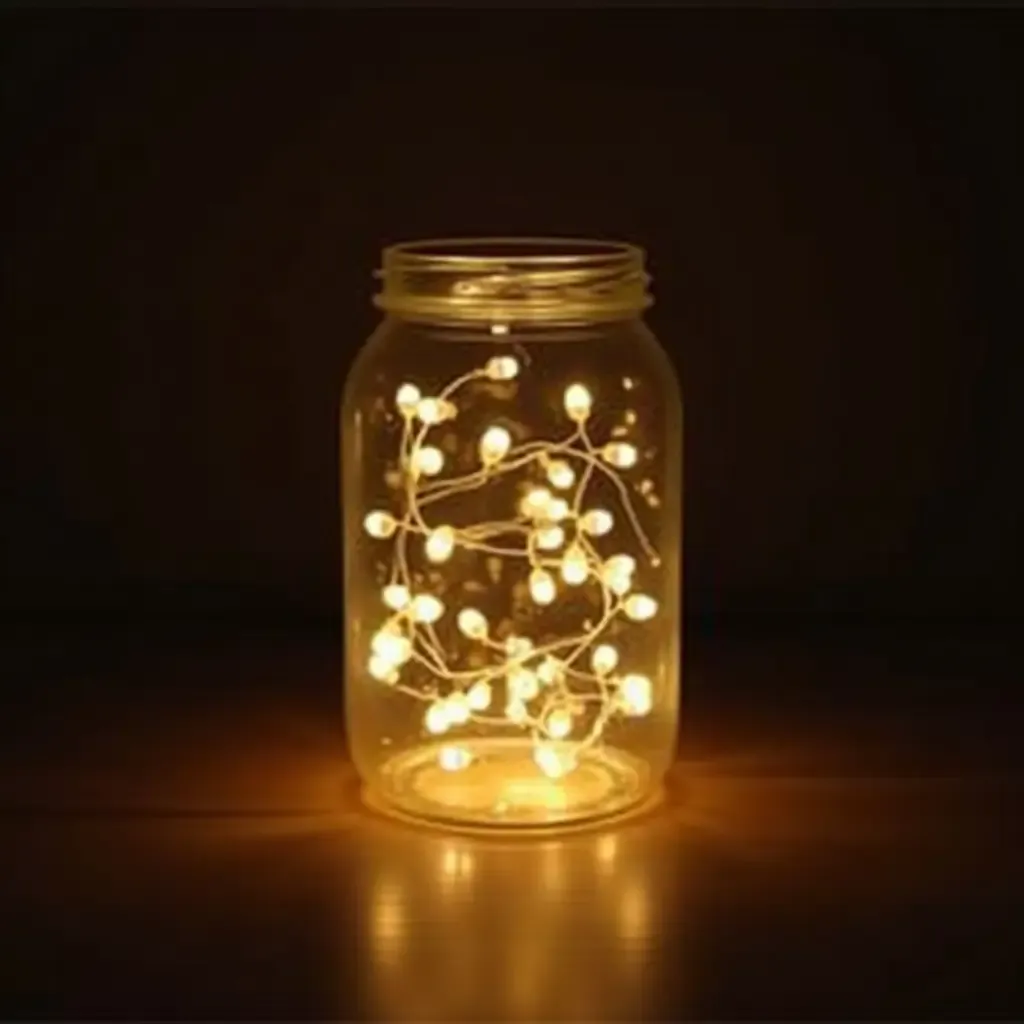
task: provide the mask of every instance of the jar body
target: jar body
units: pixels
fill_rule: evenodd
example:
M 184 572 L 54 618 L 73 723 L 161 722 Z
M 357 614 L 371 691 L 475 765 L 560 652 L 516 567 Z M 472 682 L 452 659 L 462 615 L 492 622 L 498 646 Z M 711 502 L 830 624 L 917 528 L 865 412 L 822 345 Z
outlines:
M 573 327 L 493 324 L 431 325 L 389 316 L 371 337 L 349 373 L 342 405 L 342 505 L 344 520 L 346 715 L 349 752 L 374 803 L 440 823 L 511 828 L 557 826 L 623 812 L 656 793 L 676 751 L 680 687 L 682 515 L 682 405 L 672 364 L 639 317 Z

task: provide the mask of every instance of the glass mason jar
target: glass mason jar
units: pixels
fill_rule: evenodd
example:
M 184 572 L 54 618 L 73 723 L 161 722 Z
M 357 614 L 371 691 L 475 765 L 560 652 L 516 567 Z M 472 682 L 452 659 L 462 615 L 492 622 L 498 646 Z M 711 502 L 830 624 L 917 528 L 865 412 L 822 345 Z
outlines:
M 625 812 L 654 796 L 674 756 L 679 710 L 680 668 L 682 406 L 673 366 L 640 317 L 649 302 L 642 249 L 619 243 L 522 239 L 411 242 L 386 249 L 377 304 L 387 315 L 348 373 L 342 409 L 342 503 L 344 522 L 346 713 L 349 750 L 370 801 L 393 812 L 452 826 L 522 828 L 564 825 Z

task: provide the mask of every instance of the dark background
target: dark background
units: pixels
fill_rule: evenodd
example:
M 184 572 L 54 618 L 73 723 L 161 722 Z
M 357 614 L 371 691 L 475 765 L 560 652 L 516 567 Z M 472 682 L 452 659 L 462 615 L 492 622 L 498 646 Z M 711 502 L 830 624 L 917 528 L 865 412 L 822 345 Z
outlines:
M 1021 467 L 1024 15 L 1014 11 L 597 10 L 7 13 L 0 16 L 3 163 L 0 167 L 0 727 L 0 1016 L 16 1019 L 1019 1019 L 1024 1011 L 1020 805 Z M 582 235 L 633 240 L 648 248 L 657 301 L 649 320 L 678 367 L 686 399 L 686 654 L 682 743 L 664 815 L 635 832 L 506 850 L 438 836 L 381 834 L 359 808 L 340 723 L 340 604 L 337 413 L 344 371 L 378 319 L 370 301 L 381 247 L 397 240 L 463 234 Z M 561 982 L 524 1004 L 522 938 L 543 925 L 557 943 Z M 473 986 L 445 973 L 484 951 L 494 962 Z
M 679 367 L 687 403 L 687 597 L 692 616 L 1008 617 L 1020 614 L 1022 361 L 1020 329 L 1021 19 L 1017 12 L 385 11 L 4 16 L 2 433 L 4 607 L 11 612 L 254 614 L 335 621 L 339 613 L 336 413 L 344 371 L 378 316 L 369 303 L 380 247 L 396 240 L 467 233 L 562 234 L 632 239 L 648 247 L 658 301 L 649 319 Z

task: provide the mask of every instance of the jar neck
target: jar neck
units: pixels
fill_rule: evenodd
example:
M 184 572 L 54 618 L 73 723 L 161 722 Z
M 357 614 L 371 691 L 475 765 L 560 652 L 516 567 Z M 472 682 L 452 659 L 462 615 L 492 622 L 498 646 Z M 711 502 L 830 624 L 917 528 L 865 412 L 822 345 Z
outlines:
M 622 243 L 550 239 L 511 239 L 470 239 L 404 243 L 385 249 L 381 271 L 382 291 L 373 299 L 378 308 L 404 320 L 445 325 L 491 325 L 500 329 L 511 324 L 546 325 L 580 325 L 635 318 L 651 304 L 642 248 Z
M 384 323 L 396 328 L 404 328 L 407 339 L 433 342 L 472 343 L 499 345 L 503 342 L 513 343 L 517 346 L 568 342 L 591 343 L 598 338 L 607 340 L 610 330 L 645 330 L 640 316 L 623 317 L 615 320 L 567 322 L 528 322 L 524 323 L 445 321 L 439 319 L 411 318 L 389 313 Z M 631 333 L 622 337 L 632 337 Z

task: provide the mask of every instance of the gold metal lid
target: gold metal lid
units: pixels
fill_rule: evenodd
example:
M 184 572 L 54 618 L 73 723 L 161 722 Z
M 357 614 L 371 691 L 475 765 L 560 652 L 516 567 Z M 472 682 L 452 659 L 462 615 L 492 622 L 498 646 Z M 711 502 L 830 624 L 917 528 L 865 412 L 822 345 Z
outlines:
M 382 269 L 377 273 L 383 288 L 374 298 L 375 306 L 398 316 L 421 321 L 484 323 L 488 322 L 581 323 L 622 319 L 634 316 L 651 304 L 642 248 L 627 243 L 557 238 L 471 238 L 407 242 L 385 248 Z

